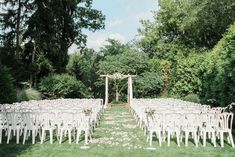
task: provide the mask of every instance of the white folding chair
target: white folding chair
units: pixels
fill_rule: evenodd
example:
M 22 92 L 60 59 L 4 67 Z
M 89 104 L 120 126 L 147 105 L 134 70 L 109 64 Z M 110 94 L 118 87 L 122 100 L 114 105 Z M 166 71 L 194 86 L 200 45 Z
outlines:
M 233 116 L 233 113 L 229 113 L 225 112 L 218 115 L 218 117 L 219 125 L 217 129 L 217 130 L 220 135 L 220 139 L 221 147 L 224 147 L 224 133 L 228 133 L 228 143 L 230 143 L 234 149 L 234 143 L 232 133 Z

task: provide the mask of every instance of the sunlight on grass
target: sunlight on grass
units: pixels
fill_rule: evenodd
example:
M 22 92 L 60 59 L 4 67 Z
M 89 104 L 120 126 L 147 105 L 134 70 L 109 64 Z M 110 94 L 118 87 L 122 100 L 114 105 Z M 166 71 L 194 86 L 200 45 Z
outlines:
M 4 137 L 3 144 L 0 145 L 0 157 L 18 156 L 21 157 L 42 157 L 46 156 L 67 157 L 79 156 L 84 157 L 122 157 L 126 156 L 141 157 L 159 156 L 164 157 L 164 156 L 185 157 L 216 157 L 234 157 L 234 149 L 226 143 L 224 148 L 218 147 L 214 148 L 210 142 L 207 143 L 207 147 L 203 148 L 201 142 L 198 148 L 195 147 L 192 141 L 189 142 L 189 146 L 185 147 L 184 143 L 181 143 L 181 147 L 177 147 L 177 146 L 174 140 L 171 141 L 171 146 L 167 147 L 166 143 L 163 143 L 162 147 L 159 147 L 156 137 L 155 139 L 154 137 L 153 146 L 157 150 L 146 150 L 150 146 L 146 141 L 146 136 L 144 135 L 144 131 L 139 128 L 134 120 L 128 110 L 122 106 L 115 106 L 110 109 L 106 110 L 102 118 L 101 123 L 95 130 L 93 134 L 93 138 L 92 143 L 88 145 L 88 149 L 82 149 L 82 146 L 84 146 L 84 136 L 78 145 L 76 145 L 74 140 L 70 146 L 66 139 L 60 146 L 54 138 L 54 144 L 50 144 L 48 138 L 45 143 L 41 145 L 38 138 L 35 145 L 30 144 L 29 139 L 27 144 L 23 145 L 22 144 L 16 145 L 14 140 L 14 138 L 8 146 L 6 143 L 6 138 Z

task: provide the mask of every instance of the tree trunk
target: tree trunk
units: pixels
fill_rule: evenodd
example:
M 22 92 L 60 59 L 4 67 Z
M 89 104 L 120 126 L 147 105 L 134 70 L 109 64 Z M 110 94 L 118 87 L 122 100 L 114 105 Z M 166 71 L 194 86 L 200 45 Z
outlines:
M 163 83 L 162 96 L 168 96 L 168 92 L 169 82 L 170 68 L 170 66 L 168 62 L 165 62 L 163 66 Z
M 19 59 L 20 49 L 20 40 L 19 42 L 20 38 L 19 40 L 20 36 L 20 25 L 21 19 L 20 21 L 21 15 L 21 0 L 18 0 L 18 6 L 17 15 L 17 19 L 16 34 L 16 58 Z
M 30 88 L 32 88 L 34 84 L 34 75 L 32 71 L 30 74 Z M 31 63 L 33 64 L 35 60 L 35 58 L 36 52 L 34 51 L 36 51 L 35 46 L 36 45 L 34 45 L 32 57 Z
M 119 94 L 116 90 L 116 102 L 119 102 Z

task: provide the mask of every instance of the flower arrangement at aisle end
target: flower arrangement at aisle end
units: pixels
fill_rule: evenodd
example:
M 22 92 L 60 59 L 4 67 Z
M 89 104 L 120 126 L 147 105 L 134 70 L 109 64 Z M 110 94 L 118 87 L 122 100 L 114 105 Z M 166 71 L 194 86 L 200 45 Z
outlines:
M 148 107 L 146 108 L 145 109 L 145 113 L 150 116 L 152 116 L 155 112 L 156 110 L 152 108 Z
M 92 112 L 92 108 L 84 108 L 83 111 L 84 112 L 86 116 L 90 116 Z

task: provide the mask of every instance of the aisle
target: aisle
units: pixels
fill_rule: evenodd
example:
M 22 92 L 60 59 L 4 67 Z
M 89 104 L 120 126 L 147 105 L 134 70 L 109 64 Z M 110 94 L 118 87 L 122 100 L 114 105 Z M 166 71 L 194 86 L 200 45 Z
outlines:
M 144 135 L 144 131 L 140 129 L 132 116 L 125 107 L 119 106 L 115 107 L 110 108 L 112 109 L 107 109 L 104 114 L 100 125 L 96 130 L 93 136 L 93 140 L 92 143 L 97 145 L 99 147 L 125 147 L 125 149 L 141 149 L 145 148 L 149 145 L 146 141 L 146 136 Z

